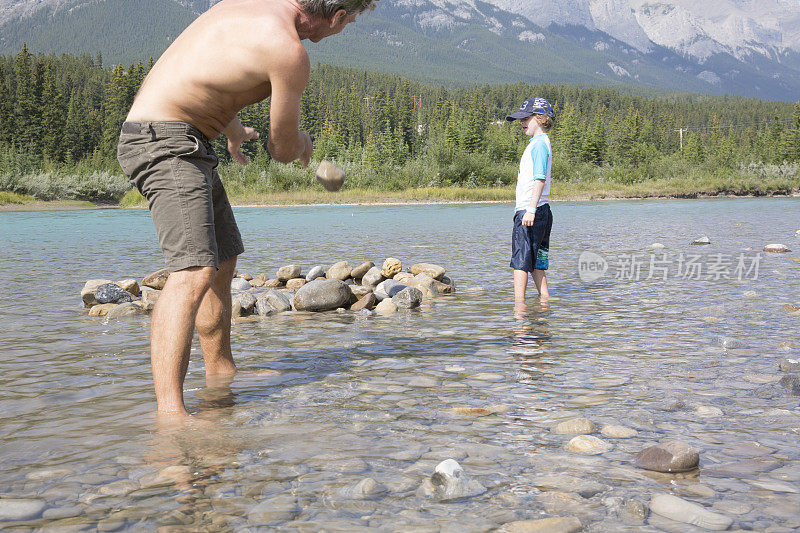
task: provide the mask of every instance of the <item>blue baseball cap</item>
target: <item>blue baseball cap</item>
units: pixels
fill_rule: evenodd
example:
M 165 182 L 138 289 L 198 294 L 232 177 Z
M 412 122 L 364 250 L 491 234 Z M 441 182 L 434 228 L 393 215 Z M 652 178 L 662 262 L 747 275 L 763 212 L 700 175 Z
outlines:
M 552 106 L 546 99 L 537 97 L 538 98 L 530 98 L 524 101 L 517 112 L 511 114 L 506 117 L 506 121 L 511 121 L 526 118 L 532 115 L 546 115 L 555 121 L 555 114 Z

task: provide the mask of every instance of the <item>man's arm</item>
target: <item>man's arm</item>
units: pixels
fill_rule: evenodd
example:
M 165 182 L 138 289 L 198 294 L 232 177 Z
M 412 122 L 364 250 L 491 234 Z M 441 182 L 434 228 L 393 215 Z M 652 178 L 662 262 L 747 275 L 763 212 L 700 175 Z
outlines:
M 249 160 L 244 155 L 241 151 L 241 146 L 243 142 L 259 138 L 259 133 L 252 128 L 244 127 L 238 119 L 234 118 L 223 131 L 228 140 L 228 150 L 232 157 L 238 162 L 243 165 L 249 164 Z
M 286 53 L 280 64 L 276 66 L 270 74 L 270 80 L 272 88 L 270 111 L 270 129 L 267 147 L 272 157 L 279 162 L 286 163 L 299 159 L 304 168 L 308 165 L 313 151 L 313 147 L 309 134 L 299 130 L 300 99 L 310 76 L 310 65 L 308 55 L 300 44 L 298 49 Z

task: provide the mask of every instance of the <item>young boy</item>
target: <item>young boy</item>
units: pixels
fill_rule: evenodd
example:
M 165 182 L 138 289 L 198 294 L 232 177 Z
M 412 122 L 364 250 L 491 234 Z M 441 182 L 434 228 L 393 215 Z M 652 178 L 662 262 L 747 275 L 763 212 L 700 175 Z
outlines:
M 549 296 L 546 274 L 549 264 L 548 257 L 552 218 L 548 196 L 550 191 L 551 175 L 552 151 L 548 133 L 554 124 L 555 115 L 551 104 L 543 98 L 533 98 L 525 100 L 517 112 L 507 116 L 506 120 L 511 121 L 519 120 L 525 135 L 532 137 L 521 159 L 516 190 L 516 201 L 512 242 L 512 257 L 510 266 L 514 271 L 515 302 L 524 302 L 529 272 L 532 276 L 541 299 Z

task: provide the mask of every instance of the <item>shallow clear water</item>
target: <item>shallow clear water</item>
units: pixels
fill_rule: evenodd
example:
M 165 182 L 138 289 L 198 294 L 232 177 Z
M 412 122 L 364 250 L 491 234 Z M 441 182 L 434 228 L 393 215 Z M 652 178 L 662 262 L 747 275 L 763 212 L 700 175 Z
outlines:
M 588 531 L 687 530 L 657 516 L 633 525 L 617 507 L 615 497 L 647 503 L 653 494 L 672 493 L 734 518 L 734 529 L 800 528 L 800 399 L 780 383 L 779 361 L 800 358 L 800 317 L 783 306 L 800 304 L 800 198 L 555 203 L 549 279 L 554 298 L 543 304 L 531 295 L 527 308 L 514 310 L 509 260 L 511 213 L 509 205 L 368 206 L 237 209 L 237 216 L 247 249 L 238 271 L 272 275 L 281 265 L 380 262 L 387 257 L 442 264 L 457 285 L 458 293 L 391 317 L 356 317 L 350 314 L 285 315 L 233 326 L 234 351 L 241 370 L 279 369 L 280 378 L 238 378 L 231 383 L 206 383 L 199 349 L 195 346 L 185 386 L 187 405 L 203 425 L 170 431 L 155 424 L 146 316 L 111 321 L 87 317 L 78 295 L 86 279 L 140 277 L 162 266 L 148 212 L 113 210 L 70 212 L 0 213 L 1 272 L 0 317 L 0 498 L 40 499 L 48 508 L 40 518 L 0 526 L 25 530 L 59 525 L 66 530 L 154 530 L 167 525 L 178 529 L 352 531 L 488 531 L 510 521 L 555 516 L 577 516 Z M 664 438 L 678 438 L 700 449 L 700 473 L 675 476 L 650 474 L 631 464 L 636 452 Z M 582 415 L 598 425 L 621 424 L 638 430 L 638 437 L 618 440 L 594 433 L 614 447 L 594 457 L 565 450 L 570 437 L 549 431 L 555 423 Z M 424 497 L 416 491 L 440 461 L 455 458 L 487 492 L 448 502 Z M 725 266 L 734 278 L 739 257 L 749 266 L 765 244 L 786 243 L 795 253 L 761 255 L 759 267 L 738 279 L 700 279 L 677 273 L 680 254 L 701 266 L 701 278 Z M 579 277 L 579 255 L 592 251 L 609 261 L 607 276 L 589 283 Z M 353 499 L 341 491 L 370 477 L 387 489 L 367 499 Z M 488 417 L 459 414 L 454 407 L 507 406 Z M 689 246 L 700 234 L 711 238 L 711 246 Z M 600 483 L 597 495 L 574 485 Z M 642 270 L 628 268 L 635 258 Z

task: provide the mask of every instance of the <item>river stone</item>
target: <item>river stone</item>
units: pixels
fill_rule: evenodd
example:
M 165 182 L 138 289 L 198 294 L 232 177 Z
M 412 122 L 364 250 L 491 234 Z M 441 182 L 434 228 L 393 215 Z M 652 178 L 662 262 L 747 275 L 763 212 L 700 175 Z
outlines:
M 419 289 L 412 287 L 406 287 L 392 297 L 392 301 L 398 308 L 409 309 L 417 308 L 421 304 L 422 298 L 422 293 Z
M 136 315 L 140 313 L 142 308 L 138 306 L 133 303 L 128 302 L 116 306 L 107 313 L 107 318 L 112 319 Z
M 243 316 L 248 315 L 253 313 L 257 302 L 256 296 L 251 293 L 247 292 L 243 292 L 233 297 L 234 306 L 238 303 L 241 313 L 237 316 Z
M 114 303 L 118 304 L 132 302 L 132 295 L 114 283 L 106 283 L 98 287 L 95 293 L 95 299 L 99 304 Z
M 432 277 L 425 273 L 420 273 L 408 281 L 407 280 L 407 285 L 415 287 L 421 291 L 424 298 L 434 298 L 438 293 L 436 286 L 436 282 Z
M 317 279 L 305 285 L 298 290 L 294 299 L 294 305 L 296 310 L 303 311 L 326 311 L 335 309 L 341 307 L 347 306 L 352 297 L 352 293 L 348 285 L 342 281 L 337 279 Z
M 339 167 L 327 160 L 322 160 L 318 166 L 315 174 L 318 181 L 328 192 L 335 192 L 341 189 L 345 179 L 345 172 Z
M 401 261 L 395 258 L 390 257 L 385 260 L 382 267 L 380 272 L 383 277 L 390 279 L 394 277 L 394 276 L 402 270 L 402 265 Z
M 582 525 L 579 519 L 574 517 L 556 517 L 534 520 L 517 521 L 504 524 L 498 531 L 500 533 L 574 533 L 582 530 Z
M 419 263 L 412 265 L 411 270 L 411 274 L 417 275 L 421 273 L 425 273 L 429 275 L 437 281 L 441 281 L 444 276 L 446 271 L 444 267 L 435 264 L 425 263 Z
M 732 519 L 722 514 L 711 511 L 701 506 L 671 495 L 665 494 L 659 494 L 652 497 L 650 504 L 650 509 L 653 513 L 678 522 L 685 523 L 711 530 L 727 530 L 733 523 Z
M 769 253 L 788 253 L 792 251 L 784 244 L 769 244 L 764 247 L 763 251 Z
M 294 278 L 286 281 L 286 288 L 291 291 L 296 291 L 307 283 L 307 279 L 300 277 L 302 278 Z
M 285 522 L 291 520 L 297 516 L 301 510 L 295 497 L 290 495 L 281 495 L 261 502 L 249 510 L 247 514 L 248 519 L 252 524 L 259 525 L 265 525 L 280 522 Z
M 414 279 L 414 275 L 409 272 L 398 272 L 392 279 L 395 281 L 405 284 L 409 284 L 409 281 Z
M 292 264 L 279 268 L 276 274 L 276 278 L 280 281 L 284 283 L 290 279 L 292 279 L 300 277 L 301 269 L 299 265 Z
M 374 288 L 381 282 L 385 279 L 381 273 L 381 269 L 377 267 L 372 267 L 362 278 L 362 285 L 369 288 Z
M 387 279 L 379 283 L 375 288 L 375 292 L 380 296 L 389 297 L 393 296 L 409 286 L 391 279 Z
M 712 418 L 719 417 L 724 415 L 723 411 L 716 407 L 712 406 L 701 405 L 695 408 L 694 412 L 698 417 L 703 418 Z
M 595 455 L 607 452 L 612 448 L 612 445 L 596 437 L 589 435 L 578 435 L 569 441 L 566 447 L 567 450 L 577 453 L 589 455 Z
M 142 291 L 141 295 L 141 299 L 142 307 L 146 312 L 150 312 L 154 309 L 162 291 L 157 290 L 148 288 L 148 289 Z
M 319 265 L 316 265 L 309 270 L 305 277 L 306 281 L 312 281 L 318 278 L 325 277 L 325 272 L 323 266 Z
M 29 499 L 5 498 L 0 498 L 0 521 L 18 521 L 31 520 L 39 517 L 46 507 L 45 502 L 41 500 Z
M 270 279 L 265 282 L 263 287 L 266 288 L 278 288 L 283 287 L 285 286 L 285 282 L 278 279 Z
M 373 262 L 369 261 L 370 262 L 365 262 L 351 270 L 350 275 L 353 279 L 359 279 L 363 278 L 366 273 L 375 266 Z
M 691 245 L 710 245 L 711 243 L 710 239 L 706 236 L 702 236 L 692 242 L 691 241 Z
M 87 308 L 100 303 L 95 300 L 95 292 L 99 286 L 111 283 L 113 282 L 111 280 L 101 279 L 94 279 L 92 280 L 88 280 L 81 291 L 81 298 Z
M 786 374 L 780 379 L 778 383 L 789 391 L 790 394 L 794 396 L 800 396 L 800 375 L 796 374 Z
M 351 285 L 350 287 L 351 291 L 356 298 L 360 299 L 367 295 L 373 293 L 373 290 L 368 287 L 364 287 L 363 285 Z
M 786 359 L 781 362 L 779 366 L 780 370 L 784 372 L 791 373 L 800 372 L 800 361 L 793 359 Z
M 114 308 L 119 304 L 108 303 L 106 304 L 102 304 L 94 305 L 89 311 L 89 316 L 97 317 L 101 317 L 105 316 Z
M 145 277 L 142 281 L 142 286 L 149 287 L 153 289 L 160 290 L 162 291 L 169 276 L 169 271 L 166 269 L 161 269 Z
M 365 478 L 354 486 L 341 488 L 338 492 L 339 495 L 349 499 L 362 500 L 371 498 L 387 491 L 387 488 L 383 485 L 370 478 Z
M 336 279 L 344 281 L 350 277 L 350 273 L 352 270 L 352 268 L 347 261 L 342 261 L 336 263 L 329 267 L 325 276 L 329 279 Z
M 601 434 L 607 437 L 612 438 L 618 438 L 622 439 L 633 438 L 638 436 L 638 432 L 631 428 L 619 425 L 605 425 L 600 430 Z
M 447 284 L 439 281 L 435 281 L 436 292 L 440 295 L 447 295 L 455 293 L 456 289 L 454 284 Z
M 647 448 L 638 453 L 635 461 L 637 466 L 648 470 L 665 473 L 675 473 L 691 471 L 697 468 L 699 464 L 699 452 L 694 448 L 680 441 L 668 439 L 656 445 Z
M 397 312 L 398 308 L 392 301 L 391 299 L 385 299 L 379 303 L 374 309 L 375 313 L 382 315 L 388 315 L 393 314 Z
M 580 417 L 561 422 L 552 428 L 552 432 L 557 434 L 580 435 L 585 435 L 593 433 L 596 431 L 596 426 L 588 418 Z
M 378 302 L 376 297 L 373 292 L 369 292 L 368 294 L 364 296 L 355 303 L 350 308 L 351 311 L 359 311 L 363 309 L 371 310 L 374 309 Z
M 117 281 L 116 284 L 124 290 L 129 293 L 133 296 L 136 297 L 140 296 L 141 292 L 140 287 L 136 279 L 126 279 L 125 280 Z
M 458 462 L 453 459 L 447 459 L 437 465 L 432 476 L 423 483 L 418 492 L 422 496 L 432 497 L 441 500 L 449 500 L 479 495 L 486 492 L 486 488 L 478 482 L 470 478 Z
M 47 520 L 57 520 L 75 517 L 83 515 L 85 511 L 81 508 L 76 506 L 65 506 L 61 507 L 56 507 L 47 509 L 43 513 L 41 517 Z
M 533 477 L 528 482 L 538 488 L 545 491 L 559 491 L 567 493 L 575 493 L 584 498 L 590 498 L 596 495 L 610 490 L 612 487 L 595 481 L 583 479 L 565 474 L 546 474 Z
M 259 294 L 256 300 L 256 309 L 258 314 L 263 316 L 292 310 L 291 300 L 285 293 L 272 289 L 260 294 Z
M 249 290 L 253 288 L 250 282 L 240 277 L 234 277 L 231 282 L 231 290 L 236 291 L 245 291 Z
M 253 287 L 259 288 L 263 287 L 268 280 L 268 278 L 265 273 L 264 275 L 263 273 L 255 276 L 250 282 Z

